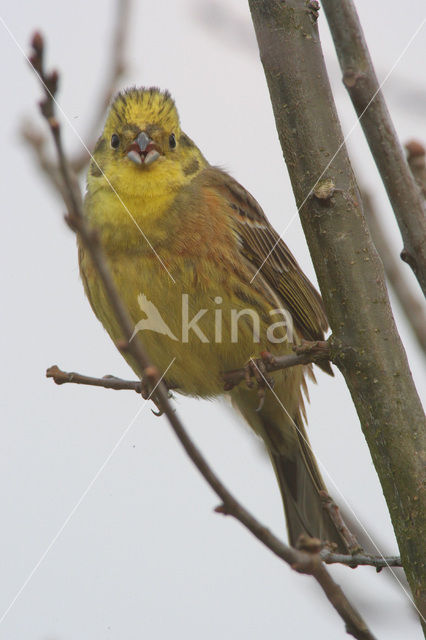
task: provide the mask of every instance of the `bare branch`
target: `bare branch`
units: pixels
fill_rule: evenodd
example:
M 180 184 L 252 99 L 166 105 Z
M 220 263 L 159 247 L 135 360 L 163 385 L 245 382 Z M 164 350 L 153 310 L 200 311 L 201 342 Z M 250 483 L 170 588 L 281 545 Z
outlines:
M 55 383 L 59 385 L 69 383 L 80 384 L 84 385 L 102 387 L 107 389 L 122 390 L 133 390 L 140 394 L 142 391 L 141 381 L 135 381 L 125 380 L 111 375 L 107 375 L 102 378 L 98 378 L 84 375 L 74 372 L 65 372 L 58 368 L 56 364 L 47 369 L 46 373 L 46 377 L 53 379 Z
M 327 564 L 342 564 L 352 568 L 355 568 L 359 566 L 370 566 L 375 567 L 378 572 L 384 568 L 389 567 L 402 567 L 401 558 L 398 556 L 374 556 L 360 553 L 351 555 L 346 555 L 334 553 L 325 549 L 320 552 L 321 559 Z
M 426 355 L 426 315 L 424 306 L 411 291 L 410 283 L 407 278 L 402 264 L 394 255 L 393 251 L 385 235 L 385 230 L 381 224 L 370 194 L 363 190 L 362 193 L 362 200 L 367 221 L 374 243 L 383 263 L 384 268 L 387 279 L 415 336 L 419 345 Z
M 363 431 L 388 505 L 406 574 L 419 611 L 424 615 L 426 608 L 426 576 L 424 569 L 426 514 L 425 497 L 420 488 L 424 479 L 425 421 L 421 403 L 414 385 L 404 350 L 393 319 L 381 264 L 364 219 L 361 200 L 345 146 L 325 66 L 316 22 L 318 2 L 303 0 L 249 0 L 261 57 L 271 97 L 277 129 L 332 332 L 330 340 L 333 361 L 343 374 L 356 407 Z M 326 198 L 318 196 L 318 186 L 335 185 Z M 347 4 L 333 3 L 334 11 Z
M 425 295 L 426 295 L 426 219 L 424 202 L 406 161 L 378 82 L 353 0 L 323 0 L 323 5 L 336 49 L 343 75 L 343 82 L 349 93 L 392 205 L 400 230 L 404 245 L 401 256 L 413 270 Z
M 326 491 L 320 491 L 323 503 L 323 507 L 327 510 L 336 527 L 340 532 L 346 543 L 347 547 L 351 554 L 356 553 L 362 550 L 362 548 L 355 536 L 348 528 L 344 521 L 339 508 Z
M 295 354 L 279 356 L 265 355 L 264 365 L 266 373 L 288 368 L 294 366 L 305 365 L 309 363 L 327 360 L 330 356 L 330 349 L 327 341 L 318 341 L 316 342 L 304 342 L 300 345 L 294 346 Z M 83 375 L 76 372 L 66 372 L 53 365 L 46 372 L 46 377 L 53 378 L 56 384 L 60 384 L 71 383 L 102 387 L 107 389 L 122 390 L 134 390 L 141 394 L 141 385 L 140 381 L 131 381 L 108 375 L 101 378 Z M 224 386 L 224 390 L 229 390 L 242 381 L 246 379 L 247 375 L 254 376 L 253 371 L 246 368 L 230 371 L 223 374 Z
M 89 150 L 93 149 L 96 142 L 98 129 L 108 106 L 126 69 L 124 56 L 126 40 L 129 28 L 132 0 L 116 0 L 116 14 L 110 50 L 110 61 L 106 66 L 108 73 L 101 99 L 94 117 L 85 137 L 88 141 L 87 146 Z M 46 138 L 32 122 L 23 122 L 20 133 L 22 138 L 31 148 L 37 159 L 37 166 L 54 190 L 66 201 L 67 194 L 57 162 L 48 155 Z M 86 166 L 91 158 L 87 150 L 83 149 L 74 154 L 68 163 L 72 176 L 79 174 Z
M 236 500 L 219 479 L 188 435 L 182 423 L 169 402 L 167 389 L 161 381 L 156 389 L 156 401 L 161 411 L 165 413 L 174 432 L 188 455 L 208 483 L 222 501 L 221 511 L 237 519 L 274 553 L 298 572 L 312 575 L 321 586 L 326 596 L 344 621 L 348 633 L 361 640 L 375 640 L 373 636 L 363 620 L 347 599 L 342 590 L 333 580 L 318 554 L 310 554 L 287 546 L 258 521 Z M 42 112 L 48 123 L 56 146 L 62 177 L 67 191 L 66 204 L 68 208 L 67 221 L 69 225 L 79 236 L 89 253 L 103 285 L 107 299 L 112 308 L 123 334 L 123 346 L 132 354 L 142 371 L 151 378 L 152 383 L 158 383 L 159 378 L 158 373 L 150 363 L 138 339 L 131 340 L 133 332 L 133 325 L 114 284 L 106 264 L 98 236 L 89 226 L 82 213 L 81 194 L 78 188 L 71 178 L 68 164 L 63 151 L 60 127 L 55 115 L 53 98 L 57 85 L 57 74 L 45 74 L 43 64 L 43 41 L 39 33 L 32 40 L 33 50 L 31 61 L 42 82 L 45 96 L 41 106 Z
M 57 91 L 58 83 L 58 72 L 55 70 L 47 74 L 44 69 L 44 44 L 43 39 L 40 33 L 36 32 L 33 37 L 32 42 L 33 52 L 29 59 L 42 84 L 44 96 L 43 100 L 39 104 L 42 115 L 47 121 L 54 140 L 57 151 L 59 165 L 57 169 L 57 174 L 52 170 L 46 172 L 53 183 L 56 182 L 55 174 L 60 184 L 59 190 L 64 199 L 68 209 L 81 208 L 82 199 L 76 176 L 70 170 L 65 158 L 62 147 L 59 124 L 55 116 L 55 108 L 54 97 Z M 43 140 L 39 140 L 38 144 L 41 150 L 44 144 Z M 42 151 L 39 151 L 38 156 L 42 155 Z M 33 147 L 37 145 L 33 140 Z
M 366 534 L 366 531 L 359 520 L 357 520 L 351 512 L 343 506 L 340 508 L 342 512 L 343 518 L 351 532 L 353 532 L 363 548 L 362 555 L 369 557 L 377 557 L 378 552 L 380 557 L 390 558 L 395 557 L 384 551 L 387 545 L 381 540 L 376 531 L 374 538 L 374 544 L 370 537 Z M 410 593 L 410 588 L 402 564 L 398 573 L 398 579 L 400 584 L 407 593 Z M 394 583 L 394 572 L 385 568 L 384 574 L 389 582 Z M 418 615 L 415 607 L 412 602 L 407 602 L 410 608 L 417 618 Z M 393 566 L 390 562 L 389 567 Z
M 300 345 L 294 345 L 292 349 L 296 352 L 290 355 L 276 356 L 269 354 L 265 354 L 264 365 L 266 372 L 271 372 L 296 366 L 317 362 L 323 362 L 329 360 L 331 357 L 330 347 L 327 341 L 319 341 L 311 342 L 305 341 Z M 225 384 L 225 390 L 229 390 L 247 377 L 247 368 L 243 368 L 223 373 L 223 377 Z M 253 372 L 249 371 L 250 376 L 253 376 Z
M 50 159 L 46 149 L 46 137 L 29 122 L 24 122 L 21 127 L 20 134 L 22 138 L 31 148 L 37 161 L 36 164 L 37 167 L 47 179 L 51 187 L 65 199 L 65 195 L 64 186 L 57 165 Z

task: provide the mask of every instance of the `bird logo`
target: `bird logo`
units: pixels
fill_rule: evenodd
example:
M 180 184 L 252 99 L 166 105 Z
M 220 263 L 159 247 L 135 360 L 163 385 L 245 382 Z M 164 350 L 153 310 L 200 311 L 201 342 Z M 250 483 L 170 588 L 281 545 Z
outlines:
M 140 309 L 144 312 L 147 317 L 141 320 L 136 324 L 132 335 L 130 341 L 135 337 L 139 331 L 150 330 L 154 331 L 163 335 L 166 335 L 177 342 L 178 339 L 172 332 L 162 317 L 156 306 L 143 294 L 140 293 L 137 298 Z

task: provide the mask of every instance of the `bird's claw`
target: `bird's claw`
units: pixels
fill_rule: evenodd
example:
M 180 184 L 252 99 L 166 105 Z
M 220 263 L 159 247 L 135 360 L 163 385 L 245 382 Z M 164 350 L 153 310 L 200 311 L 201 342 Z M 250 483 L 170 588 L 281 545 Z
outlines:
M 157 417 L 161 417 L 164 413 L 164 411 L 160 408 L 158 406 L 158 410 L 151 409 L 151 412 Z
M 158 410 L 150 409 L 155 416 L 160 417 L 164 414 L 164 411 L 159 404 L 156 398 L 155 388 L 158 383 L 158 371 L 153 367 L 149 367 L 145 372 L 141 379 L 141 384 L 140 393 L 144 400 L 151 400 L 156 406 Z M 165 381 L 161 381 L 166 385 L 168 398 L 174 397 L 173 396 Z
M 259 404 L 256 411 L 260 411 L 263 407 L 266 393 L 266 388 L 272 388 L 274 384 L 274 380 L 267 375 L 268 371 L 266 365 L 274 363 L 274 358 L 272 354 L 266 351 L 262 351 L 259 358 L 251 358 L 244 369 L 244 377 L 248 388 L 253 388 L 256 381 L 257 386 L 257 391 L 259 399 Z M 255 382 L 251 379 L 254 378 Z

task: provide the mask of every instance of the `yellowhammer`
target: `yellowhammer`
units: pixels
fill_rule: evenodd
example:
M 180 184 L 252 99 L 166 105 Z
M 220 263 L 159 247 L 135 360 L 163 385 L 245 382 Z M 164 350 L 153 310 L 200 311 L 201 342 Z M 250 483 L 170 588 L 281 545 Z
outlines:
M 327 323 L 320 296 L 305 276 L 287 247 L 269 223 L 258 203 L 244 188 L 224 171 L 209 164 L 189 137 L 181 130 L 177 110 L 169 93 L 151 88 L 128 90 L 118 95 L 112 105 L 89 168 L 85 212 L 92 226 L 98 230 L 110 269 L 148 355 L 161 372 L 168 370 L 165 379 L 169 386 L 191 396 L 210 398 L 224 394 L 223 373 L 243 366 L 266 350 L 273 354 L 291 352 L 291 342 L 323 339 Z M 337 544 L 340 550 L 346 550 L 341 536 L 323 507 L 319 492 L 325 488 L 305 432 L 302 390 L 306 391 L 305 374 L 312 374 L 312 366 L 298 366 L 271 374 L 273 388 L 268 387 L 261 407 L 256 389 L 241 384 L 228 392 L 234 405 L 264 442 L 276 473 L 284 502 L 290 543 L 294 545 L 302 532 Z M 86 292 L 95 313 L 115 342 L 123 336 L 108 304 L 98 277 L 84 248 L 79 246 L 80 269 Z M 142 373 L 129 355 L 124 355 L 139 377 Z

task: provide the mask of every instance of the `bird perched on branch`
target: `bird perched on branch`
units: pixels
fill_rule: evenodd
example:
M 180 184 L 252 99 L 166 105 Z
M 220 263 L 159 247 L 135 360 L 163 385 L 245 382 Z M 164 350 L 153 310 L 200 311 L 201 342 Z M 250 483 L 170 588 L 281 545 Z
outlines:
M 195 144 L 181 129 L 176 107 L 169 93 L 153 88 L 133 88 L 119 94 L 111 106 L 103 132 L 97 143 L 89 169 L 85 213 L 91 226 L 97 230 L 115 283 L 136 327 L 150 326 L 137 333 L 151 361 L 163 373 L 167 368 L 166 384 L 194 397 L 213 398 L 229 392 L 233 404 L 264 442 L 276 473 L 283 499 L 290 543 L 294 545 L 302 532 L 335 544 L 340 551 L 346 550 L 343 538 L 323 506 L 320 493 L 325 487 L 306 435 L 302 392 L 306 390 L 305 376 L 312 375 L 312 366 L 297 366 L 267 375 L 263 375 L 261 353 L 279 354 L 292 353 L 292 344 L 304 340 L 322 340 L 328 325 L 320 296 L 303 273 L 287 247 L 270 224 L 256 200 L 235 180 L 224 171 L 209 164 Z M 95 313 L 116 344 L 123 337 L 84 246 L 79 245 L 80 269 L 86 292 Z M 260 407 L 257 389 L 250 384 L 241 384 L 225 393 L 223 373 L 249 364 L 263 390 Z M 155 331 L 155 322 L 142 323 L 140 300 L 152 311 L 149 318 L 158 318 L 162 330 Z M 143 375 L 129 353 L 126 358 L 139 377 Z M 322 367 L 331 374 L 330 364 L 324 363 Z

